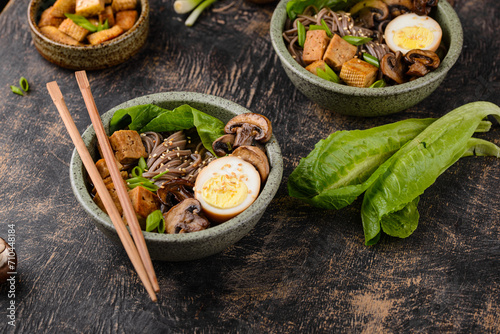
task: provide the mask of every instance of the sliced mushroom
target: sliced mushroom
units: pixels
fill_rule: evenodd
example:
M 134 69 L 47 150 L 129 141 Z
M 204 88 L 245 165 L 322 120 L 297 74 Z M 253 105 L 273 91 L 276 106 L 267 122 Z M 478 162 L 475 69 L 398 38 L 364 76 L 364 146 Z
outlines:
M 166 205 L 169 208 L 179 203 L 188 198 L 194 198 L 194 192 L 193 190 L 194 184 L 184 179 L 173 179 L 163 183 L 161 187 L 157 190 L 157 194 L 162 204 Z
M 414 7 L 413 10 L 416 14 L 421 15 L 428 15 L 432 9 L 432 7 L 433 7 L 437 6 L 438 0 L 413 0 Z
M 215 141 L 213 142 L 212 147 L 216 155 L 220 157 L 224 156 L 228 154 L 232 151 L 234 145 L 235 137 L 235 136 L 231 134 L 227 134 L 220 137 Z
M 415 49 L 410 51 L 405 55 L 405 59 L 410 65 L 409 69 L 405 74 L 412 76 L 421 77 L 425 75 L 431 71 L 436 69 L 440 64 L 440 60 L 438 55 L 432 51 L 426 50 Z
M 383 0 L 387 5 L 392 18 L 394 18 L 400 15 L 413 12 L 414 5 L 413 4 L 413 0 Z
M 163 215 L 166 223 L 166 232 L 170 234 L 190 233 L 206 229 L 210 227 L 209 221 L 205 218 L 199 215 L 201 211 L 201 205 L 198 200 L 192 198 L 188 198 L 171 208 L 168 212 Z
M 15 272 L 17 263 L 17 256 L 15 252 L 11 247 L 4 239 L 0 238 L 0 284 L 5 283 L 10 276 L 9 272 Z
M 272 126 L 270 121 L 265 116 L 254 113 L 247 113 L 236 116 L 227 123 L 225 127 L 225 132 L 228 134 L 235 134 L 235 140 L 232 148 L 236 148 L 240 146 L 250 146 L 255 141 L 262 143 L 269 141 L 272 135 Z
M 389 16 L 389 9 L 387 5 L 381 0 L 365 0 L 358 3 L 351 8 L 350 12 L 352 16 L 362 23 L 364 27 L 371 28 L 375 26 L 374 20 L 381 21 L 386 20 Z
M 405 65 L 403 61 L 402 53 L 398 51 L 396 54 L 388 53 L 384 56 L 380 62 L 380 68 L 383 74 L 393 80 L 399 84 L 406 82 L 406 79 L 404 75 L 405 71 Z
M 259 173 L 261 178 L 261 182 L 265 182 L 269 174 L 270 168 L 267 156 L 262 150 L 254 146 L 241 146 L 234 150 L 233 155 L 238 157 L 252 164 L 256 168 Z

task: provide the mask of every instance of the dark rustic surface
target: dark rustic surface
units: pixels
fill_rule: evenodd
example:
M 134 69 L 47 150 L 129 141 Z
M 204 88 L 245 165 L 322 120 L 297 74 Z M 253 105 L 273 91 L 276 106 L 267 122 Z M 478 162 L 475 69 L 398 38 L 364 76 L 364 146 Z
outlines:
M 457 0 L 454 4 L 465 30 L 464 52 L 441 87 L 421 104 L 396 115 L 373 119 L 346 117 L 317 107 L 294 88 L 274 55 L 267 29 L 275 4 L 260 6 L 240 0 L 222 0 L 191 29 L 182 25 L 185 17 L 174 14 L 171 0 L 151 0 L 151 31 L 146 48 L 129 62 L 111 69 L 87 73 L 101 114 L 121 102 L 146 94 L 169 91 L 195 91 L 224 97 L 270 118 L 284 154 L 284 179 L 278 194 L 255 229 L 234 246 L 217 255 L 202 260 L 185 263 L 154 263 L 161 289 L 158 304 L 151 303 L 122 248 L 111 243 L 96 229 L 70 190 L 68 167 L 73 146 L 44 85 L 56 79 L 81 132 L 90 124 L 73 72 L 47 63 L 34 49 L 26 20 L 28 0 L 11 0 L 0 15 L 0 170 L 0 237 L 7 237 L 7 224 L 15 224 L 19 262 L 16 289 L 16 329 L 7 324 L 8 286 L 0 287 L 0 330 L 5 333 L 39 333 L 290 332 L 397 332 L 500 332 L 500 159 L 475 157 L 460 160 L 420 197 L 420 227 L 405 241 L 385 237 L 378 246 L 364 247 L 359 202 L 340 211 L 319 210 L 287 197 L 286 178 L 317 141 L 336 130 L 366 128 L 412 117 L 438 117 L 464 103 L 483 99 L 500 105 L 499 53 L 500 6 L 497 0 Z M 12 94 L 8 86 L 17 84 L 20 76 L 28 78 L 32 88 L 25 98 Z M 500 128 L 497 123 L 489 133 L 480 136 L 500 145 Z M 224 11 L 216 10 L 230 4 Z

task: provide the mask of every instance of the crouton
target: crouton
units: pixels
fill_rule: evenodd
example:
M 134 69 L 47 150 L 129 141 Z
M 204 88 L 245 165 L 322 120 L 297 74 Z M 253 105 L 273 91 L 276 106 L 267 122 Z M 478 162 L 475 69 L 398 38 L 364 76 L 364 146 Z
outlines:
M 306 32 L 306 37 L 304 45 L 303 58 L 304 63 L 309 64 L 315 61 L 322 59 L 326 48 L 330 40 L 325 30 L 310 30 Z
M 317 75 L 317 69 L 325 70 L 325 67 L 326 63 L 322 60 L 317 60 L 306 67 L 305 69 L 309 71 L 315 75 Z
M 154 211 L 160 209 L 160 202 L 157 196 L 152 192 L 140 186 L 138 186 L 128 192 L 130 198 L 135 212 L 142 230 L 146 230 L 146 220 L 148 215 Z
M 123 209 L 120 203 L 117 192 L 115 186 L 113 182 L 109 182 L 111 183 L 106 184 L 106 187 L 117 209 L 121 216 L 123 213 Z M 94 201 L 98 206 L 100 208 L 105 212 L 107 213 L 103 202 L 98 192 L 97 192 L 93 199 Z
M 138 16 L 138 12 L 135 10 L 128 10 L 126 11 L 121 11 L 116 13 L 116 22 L 115 24 L 119 26 L 124 30 L 126 31 L 132 28 L 136 21 Z
M 357 87 L 368 87 L 375 82 L 377 74 L 378 68 L 364 61 L 357 58 L 353 58 L 343 64 L 340 74 L 340 77 L 347 85 Z
M 59 30 L 74 39 L 79 42 L 83 41 L 85 38 L 89 33 L 89 31 L 73 22 L 69 17 L 62 22 L 58 28 Z
M 136 161 L 141 157 L 147 158 L 148 156 L 139 134 L 137 131 L 129 130 L 121 130 L 115 132 L 109 139 L 112 147 L 115 152 L 115 156 L 121 164 L 128 164 Z
M 113 0 L 112 5 L 112 9 L 116 12 L 127 10 L 131 10 L 136 8 L 137 6 L 137 0 Z
M 104 11 L 105 7 L 105 5 L 104 0 L 76 0 L 75 11 L 76 15 L 81 15 L 85 17 L 89 17 L 97 15 L 103 11 Z
M 108 22 L 108 26 L 111 27 L 115 25 L 115 19 L 113 11 L 111 6 L 106 6 L 104 11 L 103 12 L 99 14 L 99 20 L 103 25 L 106 21 L 107 20 Z
M 117 37 L 123 33 L 124 32 L 122 28 L 116 25 L 115 24 L 112 28 L 99 31 L 91 34 L 87 36 L 88 41 L 93 45 L 96 45 L 101 43 L 112 39 Z
M 76 0 L 57 0 L 52 7 L 50 14 L 55 17 L 65 18 L 65 13 L 74 13 L 75 11 L 76 4 Z
M 326 63 L 336 71 L 340 71 L 343 64 L 347 61 L 351 60 L 355 55 L 357 51 L 357 47 L 349 43 L 340 37 L 340 36 L 336 34 L 331 40 L 324 54 L 323 59 Z
M 51 6 L 42 12 L 41 17 L 38 23 L 38 27 L 51 26 L 57 27 L 61 24 L 64 19 L 62 18 L 53 16 L 51 13 L 53 7 Z
M 57 42 L 70 45 L 80 45 L 80 43 L 76 40 L 60 31 L 59 29 L 53 26 L 45 26 L 40 28 L 41 33 L 50 39 L 56 42 Z

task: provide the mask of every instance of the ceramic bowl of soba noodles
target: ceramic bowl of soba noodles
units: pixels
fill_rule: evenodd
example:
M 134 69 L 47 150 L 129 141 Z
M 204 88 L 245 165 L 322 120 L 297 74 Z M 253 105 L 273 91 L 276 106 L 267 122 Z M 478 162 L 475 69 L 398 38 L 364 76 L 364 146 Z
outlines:
M 152 259 L 164 261 L 185 261 L 199 259 L 221 252 L 241 239 L 258 223 L 278 190 L 282 178 L 283 161 L 279 145 L 272 133 L 272 125 L 264 115 L 256 114 L 233 102 L 214 96 L 190 92 L 170 92 L 149 95 L 133 99 L 117 106 L 102 115 L 102 120 L 109 137 L 117 162 L 146 241 Z M 93 220 L 98 229 L 114 242 L 120 243 L 115 229 L 88 177 L 80 157 L 75 149 L 70 164 L 70 176 L 72 188 L 78 201 Z M 95 131 L 91 124 L 82 136 L 110 193 L 113 197 L 114 186 L 97 147 Z
M 461 23 L 452 6 L 445 0 L 391 0 L 329 1 L 334 8 L 322 8 L 315 5 L 314 0 L 281 0 L 273 14 L 270 27 L 272 44 L 287 75 L 299 91 L 323 108 L 347 115 L 370 117 L 386 115 L 402 111 L 415 105 L 427 97 L 441 84 L 461 53 L 463 38 Z

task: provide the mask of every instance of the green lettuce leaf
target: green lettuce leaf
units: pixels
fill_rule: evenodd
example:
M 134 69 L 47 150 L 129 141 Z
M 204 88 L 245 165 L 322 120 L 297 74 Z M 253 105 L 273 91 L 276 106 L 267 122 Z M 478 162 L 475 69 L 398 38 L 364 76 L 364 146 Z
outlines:
M 335 11 L 344 10 L 351 7 L 361 0 L 292 0 L 287 3 L 286 10 L 289 18 L 293 21 L 298 15 L 303 13 L 306 7 L 311 6 L 315 6 L 319 10 L 322 8 L 327 7 Z

